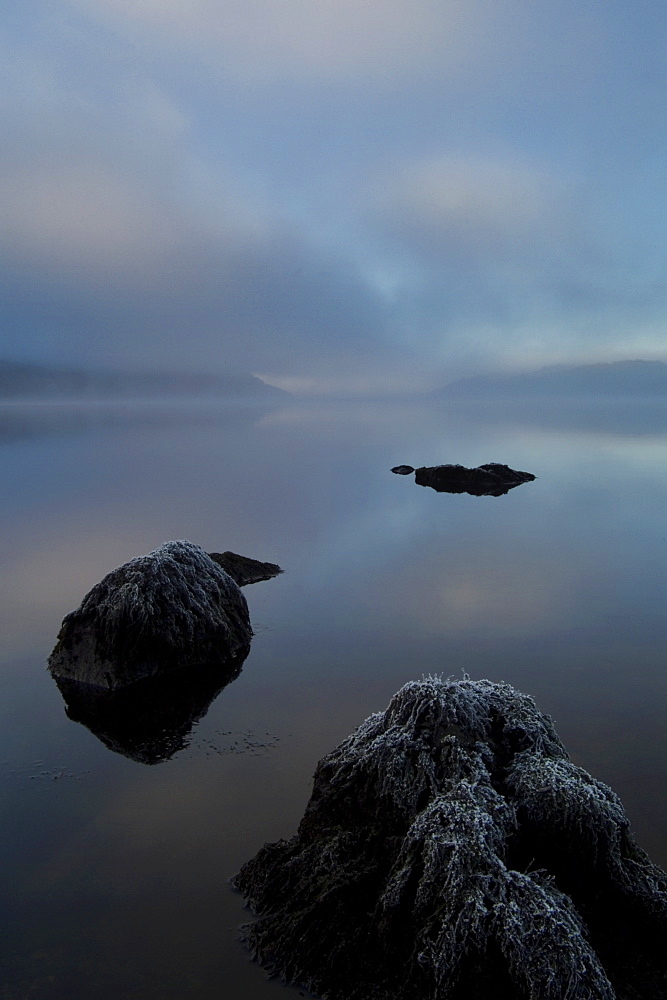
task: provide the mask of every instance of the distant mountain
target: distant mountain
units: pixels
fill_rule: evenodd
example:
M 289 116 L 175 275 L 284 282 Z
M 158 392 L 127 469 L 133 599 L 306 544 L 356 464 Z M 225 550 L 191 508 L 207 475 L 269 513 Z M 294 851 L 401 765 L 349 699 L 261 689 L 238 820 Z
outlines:
M 36 364 L 0 361 L 0 399 L 69 399 L 74 400 L 197 397 L 271 401 L 287 395 L 284 391 L 269 385 L 253 375 L 217 375 L 211 374 L 110 372 L 50 367 Z
M 529 372 L 476 376 L 455 381 L 436 391 L 435 395 L 443 399 L 528 399 L 601 397 L 610 398 L 633 396 L 667 398 L 667 364 L 655 361 L 632 360 L 600 364 L 593 364 L 577 366 L 552 366 Z

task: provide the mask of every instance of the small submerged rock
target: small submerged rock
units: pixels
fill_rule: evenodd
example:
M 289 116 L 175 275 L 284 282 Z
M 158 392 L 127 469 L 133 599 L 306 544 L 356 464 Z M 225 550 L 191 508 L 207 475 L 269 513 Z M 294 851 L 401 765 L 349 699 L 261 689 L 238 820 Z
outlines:
M 55 647 L 48 660 L 48 669 L 54 677 L 111 690 L 168 672 L 204 666 L 223 668 L 233 675 L 249 651 L 252 633 L 247 603 L 236 580 L 220 564 L 219 559 L 226 559 L 241 575 L 249 573 L 249 566 L 279 568 L 229 553 L 213 558 L 197 545 L 187 541 L 170 541 L 148 554 L 134 559 L 111 572 L 85 596 L 79 608 L 65 616 Z
M 415 472 L 415 481 L 418 485 L 430 487 L 439 492 L 466 493 L 476 496 L 502 496 L 517 486 L 536 479 L 533 474 L 512 469 L 507 465 L 499 463 L 488 463 L 475 468 L 468 468 L 461 465 L 446 464 L 433 467 L 421 467 L 416 469 L 407 465 L 396 466 L 391 471 L 396 474 L 405 475 Z
M 667 929 L 667 877 L 634 842 L 622 804 L 613 791 L 571 762 L 548 717 L 539 712 L 532 699 L 507 685 L 484 681 L 430 679 L 405 685 L 393 698 L 385 712 L 372 716 L 317 766 L 312 796 L 295 837 L 264 846 L 234 880 L 259 918 L 243 930 L 254 955 L 267 970 L 331 1000 L 662 1000 L 667 996 L 664 942 Z

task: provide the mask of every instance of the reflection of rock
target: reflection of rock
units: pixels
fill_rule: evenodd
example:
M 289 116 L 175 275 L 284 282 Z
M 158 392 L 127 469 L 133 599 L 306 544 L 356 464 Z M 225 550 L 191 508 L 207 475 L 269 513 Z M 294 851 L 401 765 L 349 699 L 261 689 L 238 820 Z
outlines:
M 290 840 L 267 845 L 241 871 L 235 881 L 259 917 L 243 931 L 252 950 L 263 966 L 293 982 L 335 1000 L 468 1000 L 567 1000 L 666 1000 L 664 941 L 667 928 L 667 878 L 634 843 L 622 805 L 614 792 L 571 762 L 549 719 L 540 713 L 532 700 L 505 683 L 430 680 L 405 685 L 382 714 L 374 715 L 317 766 L 313 792 L 297 834 Z
M 277 564 L 263 562 L 239 555 L 229 551 L 222 553 L 209 553 L 210 558 L 223 568 L 226 572 L 240 587 L 258 582 L 268 580 L 283 572 Z
M 476 496 L 501 496 L 522 483 L 533 481 L 536 477 L 532 474 L 515 470 L 506 465 L 498 463 L 488 463 L 475 468 L 469 468 L 459 465 L 443 465 L 432 467 L 423 467 L 415 469 L 409 466 L 395 466 L 391 471 L 404 476 L 415 471 L 415 481 L 418 485 L 430 487 L 439 492 L 458 493 L 466 493 Z
M 65 701 L 68 718 L 84 725 L 110 749 L 131 759 L 146 764 L 157 764 L 170 758 L 187 745 L 189 733 L 196 722 L 205 715 L 211 703 L 224 687 L 234 679 L 241 670 L 243 659 L 239 657 L 229 662 L 227 669 L 222 666 L 180 670 L 149 678 L 115 690 L 107 690 L 59 677 L 56 681 Z
M 152 552 L 134 559 L 111 572 L 87 594 L 79 608 L 65 617 L 54 649 L 47 665 L 55 677 L 73 680 L 111 690 L 157 674 L 178 669 L 220 665 L 228 669 L 229 660 L 245 658 L 249 650 L 252 634 L 246 601 L 236 582 L 198 546 L 186 541 L 171 541 Z

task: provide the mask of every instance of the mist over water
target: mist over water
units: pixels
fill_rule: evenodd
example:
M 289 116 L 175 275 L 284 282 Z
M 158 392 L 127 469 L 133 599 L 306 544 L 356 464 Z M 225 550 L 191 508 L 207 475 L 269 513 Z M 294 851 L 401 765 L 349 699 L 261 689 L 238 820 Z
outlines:
M 220 996 L 268 1000 L 286 989 L 266 980 L 238 943 L 236 928 L 246 915 L 226 881 L 264 842 L 292 835 L 305 807 L 316 762 L 407 681 L 431 673 L 505 680 L 536 697 L 576 762 L 620 793 L 638 840 L 656 862 L 667 867 L 667 758 L 664 594 L 667 582 L 667 407 L 659 402 L 533 406 L 502 404 L 383 403 L 238 406 L 201 404 L 7 405 L 0 407 L 0 456 L 6 470 L 0 576 L 2 844 L 7 876 L 3 899 L 6 1000 L 211 1000 Z M 220 692 L 174 756 L 150 767 L 108 748 L 88 728 L 67 718 L 62 695 L 44 668 L 62 619 L 110 569 L 166 540 L 187 538 L 209 551 L 230 550 L 283 566 L 283 575 L 245 590 L 256 636 L 240 675 Z M 438 494 L 390 472 L 392 466 L 458 463 L 471 467 L 502 462 L 538 477 L 501 497 Z

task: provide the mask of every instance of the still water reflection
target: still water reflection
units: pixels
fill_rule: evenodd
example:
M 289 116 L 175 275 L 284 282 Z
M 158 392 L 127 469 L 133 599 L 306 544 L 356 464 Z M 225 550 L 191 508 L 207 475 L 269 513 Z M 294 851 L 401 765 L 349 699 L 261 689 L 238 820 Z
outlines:
M 5 475 L 0 583 L 2 740 L 3 976 L 6 1000 L 208 1000 L 222 996 L 264 1000 L 292 994 L 250 964 L 235 935 L 245 913 L 226 881 L 265 841 L 291 835 L 305 807 L 315 762 L 407 680 L 430 672 L 505 680 L 532 694 L 550 715 L 575 760 L 620 792 L 640 842 L 660 865 L 667 866 L 667 763 L 664 599 L 667 576 L 667 419 L 655 406 L 613 413 L 591 403 L 561 420 L 555 410 L 540 421 L 508 408 L 501 414 L 417 406 L 295 406 L 273 411 L 203 407 L 8 407 L 0 411 L 0 452 Z M 210 551 L 229 549 L 282 565 L 285 574 L 246 591 L 256 635 L 241 674 L 205 708 L 174 724 L 175 744 L 153 768 L 110 750 L 91 730 L 68 719 L 61 695 L 44 668 L 62 618 L 109 569 L 172 538 L 188 538 Z M 503 463 L 536 473 L 535 483 L 496 499 L 412 489 L 388 470 L 406 460 L 418 465 Z
M 239 674 L 242 664 L 236 659 L 233 672 L 216 668 L 187 669 L 160 677 L 146 679 L 132 686 L 108 691 L 62 678 L 54 679 L 64 699 L 67 717 L 86 726 L 107 748 L 138 762 L 153 765 L 170 759 L 188 744 L 193 726 L 201 720 L 216 697 Z

